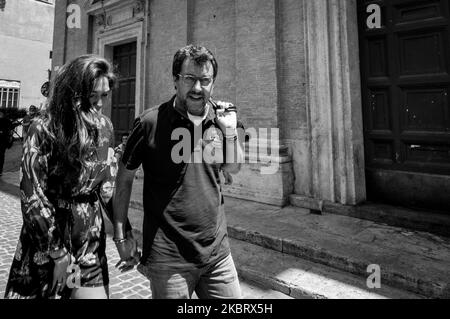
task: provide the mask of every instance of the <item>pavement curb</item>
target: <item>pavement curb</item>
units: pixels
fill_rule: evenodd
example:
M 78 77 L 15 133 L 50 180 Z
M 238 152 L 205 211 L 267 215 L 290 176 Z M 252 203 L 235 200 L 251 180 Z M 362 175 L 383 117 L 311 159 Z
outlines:
M 326 299 L 326 296 L 321 296 L 309 291 L 293 286 L 287 282 L 283 280 L 269 276 L 268 276 L 263 273 L 250 268 L 249 267 L 236 265 L 237 271 L 238 269 L 239 276 L 246 280 L 257 282 L 262 282 L 269 288 L 275 290 L 292 297 L 296 299 L 304 298 L 315 299 Z

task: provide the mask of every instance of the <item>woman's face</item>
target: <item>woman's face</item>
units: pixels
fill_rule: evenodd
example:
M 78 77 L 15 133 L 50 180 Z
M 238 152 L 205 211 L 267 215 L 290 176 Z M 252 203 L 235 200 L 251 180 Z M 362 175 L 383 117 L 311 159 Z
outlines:
M 91 93 L 89 97 L 89 100 L 91 105 L 96 111 L 100 111 L 102 107 L 107 101 L 110 90 L 109 83 L 108 79 L 104 76 L 102 76 L 95 80 L 94 85 L 93 91 Z

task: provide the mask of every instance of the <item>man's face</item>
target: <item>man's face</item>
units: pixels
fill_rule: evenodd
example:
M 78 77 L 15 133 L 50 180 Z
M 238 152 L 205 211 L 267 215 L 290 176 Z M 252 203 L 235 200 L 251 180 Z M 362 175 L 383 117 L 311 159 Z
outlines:
M 214 85 L 213 76 L 214 72 L 213 67 L 210 61 L 208 61 L 200 65 L 188 57 L 182 64 L 181 75 L 174 79 L 177 95 L 177 102 L 189 112 L 190 114 L 200 116 L 204 115 L 207 102 L 213 91 Z M 197 79 L 212 79 L 208 85 L 202 85 L 199 80 L 195 80 L 195 83 L 187 83 L 190 81 L 182 78 L 184 76 L 193 77 Z

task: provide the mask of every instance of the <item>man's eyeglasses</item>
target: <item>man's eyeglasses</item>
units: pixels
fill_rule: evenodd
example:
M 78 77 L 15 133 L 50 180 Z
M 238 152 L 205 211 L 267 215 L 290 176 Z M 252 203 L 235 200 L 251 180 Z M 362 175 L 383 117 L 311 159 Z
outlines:
M 212 82 L 213 78 L 207 77 L 205 77 L 201 78 L 190 75 L 186 75 L 178 74 L 178 75 L 186 85 L 191 86 L 193 86 L 198 80 L 203 88 L 207 86 Z

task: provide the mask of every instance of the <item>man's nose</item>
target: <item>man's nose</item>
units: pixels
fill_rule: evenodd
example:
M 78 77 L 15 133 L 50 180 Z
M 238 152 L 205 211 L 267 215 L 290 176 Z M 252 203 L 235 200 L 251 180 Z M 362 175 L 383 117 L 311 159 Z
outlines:
M 194 84 L 193 86 L 193 90 L 197 92 L 201 91 L 202 89 L 202 87 L 199 79 L 197 79 Z

